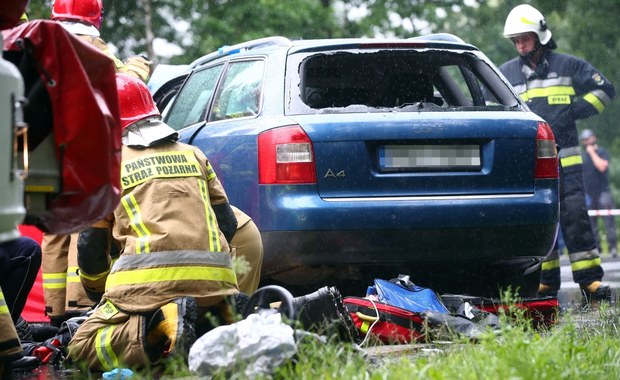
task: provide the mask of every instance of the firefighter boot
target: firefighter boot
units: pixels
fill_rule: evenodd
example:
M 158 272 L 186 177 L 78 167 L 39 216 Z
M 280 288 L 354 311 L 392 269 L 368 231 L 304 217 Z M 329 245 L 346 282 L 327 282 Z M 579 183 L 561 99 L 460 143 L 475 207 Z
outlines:
M 32 329 L 29 323 L 24 319 L 20 316 L 15 324 L 15 327 L 19 338 L 22 343 L 25 342 L 32 342 L 34 339 Z
M 38 358 L 34 356 L 30 356 L 22 355 L 21 357 L 9 363 L 7 367 L 11 369 L 15 372 L 29 372 L 33 370 L 41 365 L 41 363 Z
M 195 299 L 187 296 L 182 298 L 178 298 L 160 308 L 153 314 L 148 323 L 147 330 L 147 338 L 145 342 L 145 350 L 152 362 L 156 362 L 165 351 L 174 354 L 179 354 L 185 357 L 188 355 L 191 345 L 195 342 L 196 338 L 195 325 L 197 317 L 197 305 Z
M 542 284 L 539 284 L 538 292 L 538 296 L 541 297 L 548 297 L 548 296 L 552 297 L 557 298 L 558 293 L 558 289 L 555 288 L 550 285 L 541 283 Z
M 611 289 L 608 285 L 604 285 L 599 281 L 595 281 L 588 285 L 580 285 L 581 290 L 583 297 L 583 306 L 594 306 L 602 302 L 611 302 Z

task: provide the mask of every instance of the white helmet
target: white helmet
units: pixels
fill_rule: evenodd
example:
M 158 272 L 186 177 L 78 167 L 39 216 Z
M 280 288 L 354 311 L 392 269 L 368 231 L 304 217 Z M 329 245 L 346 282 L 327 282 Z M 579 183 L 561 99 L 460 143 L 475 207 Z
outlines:
M 545 45 L 551 41 L 552 35 L 551 31 L 548 28 L 546 22 L 542 13 L 530 5 L 526 4 L 522 4 L 513 8 L 507 17 L 505 23 L 503 35 L 507 38 L 511 38 L 524 33 L 532 32 L 537 34 L 540 44 Z

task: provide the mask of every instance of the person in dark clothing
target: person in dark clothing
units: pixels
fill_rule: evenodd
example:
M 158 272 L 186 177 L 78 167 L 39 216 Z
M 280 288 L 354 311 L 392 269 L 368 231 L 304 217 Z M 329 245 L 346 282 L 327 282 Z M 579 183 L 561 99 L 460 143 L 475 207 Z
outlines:
M 589 210 L 610 210 L 615 209 L 615 203 L 610 189 L 608 177 L 610 161 L 610 157 L 606 149 L 600 147 L 597 143 L 597 138 L 591 129 L 586 129 L 581 132 L 580 138 L 583 149 L 582 153 L 583 165 L 584 181 L 586 193 L 589 200 L 587 203 Z M 604 223 L 609 252 L 614 258 L 617 257 L 617 236 L 615 218 L 612 214 L 602 215 Z M 601 251 L 601 246 L 600 237 L 598 229 L 598 219 L 599 215 L 590 215 L 591 224 L 596 238 L 599 251 Z
M 0 332 L 0 378 L 10 378 L 13 370 L 29 370 L 38 366 L 39 362 L 36 357 L 24 355 L 19 336 L 15 339 L 17 333 L 15 327 L 19 320 L 29 294 L 34 283 L 41 264 L 41 249 L 38 243 L 28 237 L 21 237 L 0 243 L 0 324 L 3 328 Z M 13 324 L 8 326 L 5 324 Z
M 42 256 L 40 247 L 38 243 L 32 239 L 27 237 L 20 237 L 20 238 L 2 243 L 0 243 L 0 285 L 3 291 L 6 303 L 14 323 L 17 323 L 26 303 L 29 294 L 36 279 L 41 263 Z
M 568 250 L 574 281 L 579 284 L 586 302 L 610 299 L 610 287 L 601 283 L 604 273 L 600 263 L 600 257 L 586 207 L 581 155 L 576 125 L 576 121 L 598 114 L 603 111 L 615 95 L 615 90 L 610 81 L 588 62 L 570 55 L 553 52 L 557 46 L 542 14 L 530 5 L 523 4 L 514 8 L 507 17 L 503 34 L 513 42 L 519 56 L 501 65 L 500 70 L 532 111 L 548 122 L 551 126 L 559 149 L 560 169 L 560 227 Z M 557 245 L 543 261 L 539 295 L 557 294 L 560 286 L 560 272 L 559 251 Z

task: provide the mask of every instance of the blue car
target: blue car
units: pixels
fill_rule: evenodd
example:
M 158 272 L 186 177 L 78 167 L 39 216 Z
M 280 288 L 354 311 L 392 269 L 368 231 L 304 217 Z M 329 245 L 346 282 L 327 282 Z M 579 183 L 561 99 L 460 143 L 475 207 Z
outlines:
M 554 137 L 548 124 L 529 110 L 492 63 L 480 50 L 452 35 L 436 34 L 408 39 L 337 39 L 293 41 L 283 37 L 270 37 L 222 48 L 182 67 L 158 66 L 149 85 L 167 123 L 180 132 L 181 140 L 199 147 L 210 159 L 233 204 L 251 215 L 261 232 L 264 246 L 263 284 L 280 284 L 298 293 L 326 285 L 333 285 L 361 295 L 374 278 L 392 278 L 402 273 L 411 275 L 412 281 L 440 292 L 494 296 L 509 287 L 526 297 L 537 294 L 542 258 L 553 248 L 558 228 L 558 163 Z

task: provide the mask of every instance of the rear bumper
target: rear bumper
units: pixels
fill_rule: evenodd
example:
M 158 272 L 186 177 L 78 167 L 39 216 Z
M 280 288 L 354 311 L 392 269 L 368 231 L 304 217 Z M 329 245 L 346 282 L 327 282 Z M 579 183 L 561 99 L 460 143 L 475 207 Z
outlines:
M 544 257 L 554 245 L 558 225 L 559 207 L 557 192 L 547 188 L 533 194 L 497 197 L 453 197 L 412 199 L 408 198 L 393 198 L 367 201 L 335 200 L 326 201 L 315 196 L 290 195 L 283 192 L 262 194 L 270 200 L 255 219 L 262 234 L 265 252 L 264 273 L 274 273 L 301 266 L 365 265 L 480 260 L 519 257 Z
M 444 291 L 461 293 L 474 280 L 485 281 L 493 287 L 497 286 L 499 280 L 511 278 L 510 285 L 526 281 L 521 287 L 526 287 L 535 293 L 540 275 L 524 268 L 535 268 L 554 245 L 557 231 L 559 207 L 557 191 L 553 189 L 543 189 L 531 194 L 523 194 L 499 196 L 414 198 L 338 199 L 322 200 L 308 191 L 307 195 L 291 194 L 291 189 L 263 188 L 260 212 L 254 218 L 261 232 L 264 246 L 263 279 L 288 284 L 310 284 L 323 285 L 344 279 L 356 284 L 369 284 L 367 280 L 384 275 L 391 278 L 401 272 L 428 277 L 420 284 L 428 286 L 437 278 L 442 277 L 452 283 L 464 284 L 462 288 L 445 288 Z M 452 281 L 451 276 L 460 276 L 464 282 Z M 439 281 L 439 289 L 447 281 Z
M 414 283 L 431 288 L 440 293 L 467 294 L 500 298 L 503 289 L 510 287 L 521 296 L 534 296 L 538 288 L 542 258 L 553 244 L 555 236 L 555 225 L 538 227 L 486 230 L 482 232 L 470 229 L 461 229 L 449 231 L 412 231 L 340 232 L 304 233 L 297 232 L 279 233 L 262 233 L 265 251 L 262 271 L 263 283 L 280 283 L 298 294 L 304 294 L 326 285 L 336 286 L 346 294 L 362 295 L 375 278 L 391 279 L 400 274 L 409 274 Z
M 312 268 L 317 267 L 420 265 L 447 264 L 456 266 L 465 263 L 505 261 L 520 258 L 543 258 L 554 245 L 556 230 L 556 224 L 549 225 L 513 226 L 490 228 L 475 228 L 407 230 L 347 231 L 296 231 L 262 232 L 265 255 L 262 270 L 265 276 L 276 274 L 302 267 Z
M 471 228 L 484 232 L 485 228 L 555 225 L 559 217 L 559 200 L 556 188 L 547 188 L 523 194 L 404 197 L 335 198 L 323 199 L 316 195 L 316 188 L 311 185 L 299 185 L 294 187 L 278 186 L 259 186 L 259 208 L 253 218 L 262 232 L 297 231 L 319 232 L 324 231 L 367 231 L 396 230 L 401 231 L 437 229 L 441 230 Z

